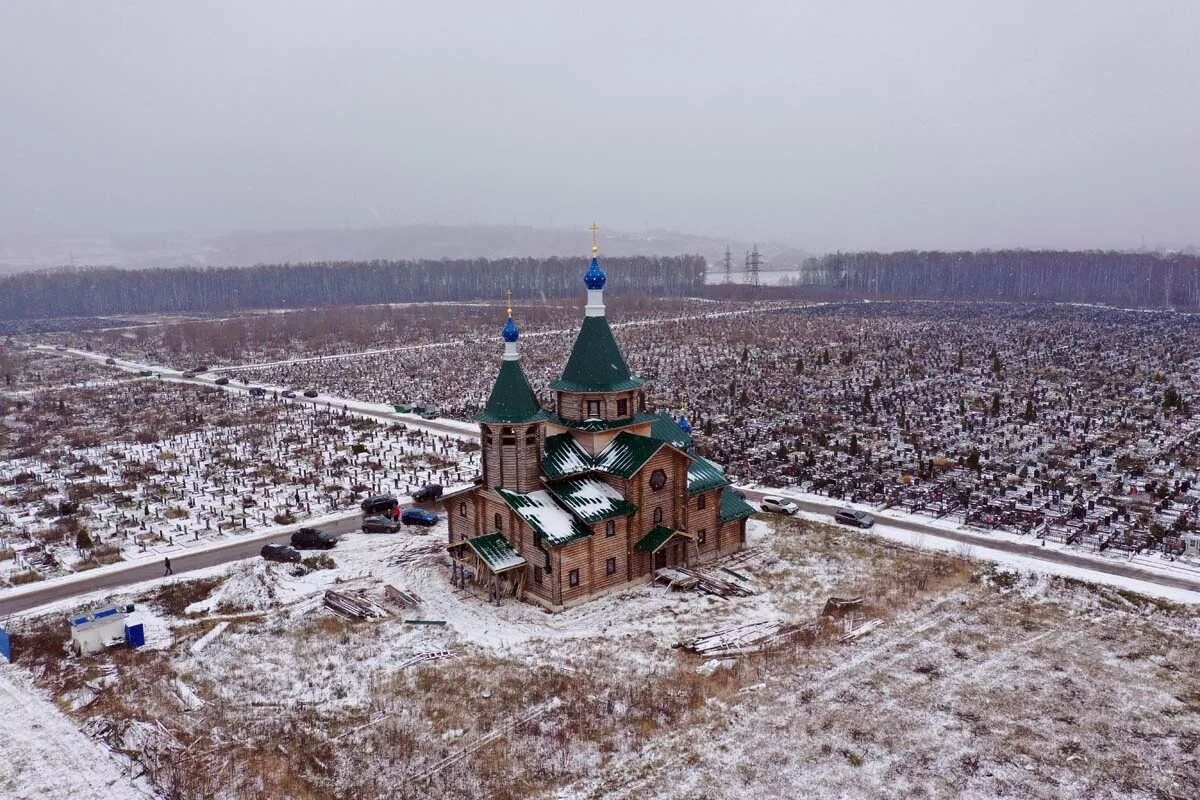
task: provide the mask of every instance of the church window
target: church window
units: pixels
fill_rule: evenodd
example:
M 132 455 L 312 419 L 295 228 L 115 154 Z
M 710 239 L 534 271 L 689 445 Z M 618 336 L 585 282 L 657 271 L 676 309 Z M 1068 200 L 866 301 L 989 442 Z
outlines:
M 661 490 L 666 484 L 667 478 L 665 471 L 661 469 L 655 469 L 651 475 L 649 483 L 651 489 L 655 491 Z
M 606 560 L 606 575 L 612 575 L 616 574 L 617 570 L 617 559 L 614 557 Z
M 698 531 L 697 537 L 697 541 L 698 545 L 703 546 L 706 540 L 706 529 L 702 529 Z
M 653 518 L 655 525 L 660 525 L 663 520 L 663 512 L 661 507 L 657 507 L 654 511 Z
M 534 582 L 540 586 L 543 582 L 543 571 L 541 567 L 534 566 Z
M 704 510 L 706 507 L 706 494 L 700 494 L 697 498 L 697 510 Z
M 515 436 L 512 427 L 506 427 L 501 430 L 502 438 L 502 445 L 509 446 L 515 445 Z
M 600 415 L 600 400 L 587 400 L 587 415 L 589 419 L 594 418 L 598 418 Z
M 459 513 L 460 517 L 468 517 L 467 506 L 465 502 L 460 502 L 459 507 Z
M 569 587 L 578 587 L 580 583 L 580 577 L 578 569 L 574 569 L 569 572 Z
M 495 527 L 497 531 L 503 531 L 502 516 L 499 512 L 494 515 L 494 521 Z
M 606 537 L 610 537 L 615 536 L 616 530 L 615 521 L 609 520 L 606 524 L 605 529 L 605 533 Z
M 623 418 L 628 416 L 628 399 L 619 399 L 617 402 L 617 416 Z

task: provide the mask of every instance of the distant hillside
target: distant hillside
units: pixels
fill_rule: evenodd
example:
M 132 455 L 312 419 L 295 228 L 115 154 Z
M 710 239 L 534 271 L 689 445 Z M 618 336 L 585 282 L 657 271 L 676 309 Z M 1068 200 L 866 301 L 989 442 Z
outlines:
M 578 296 L 587 259 L 577 257 L 339 262 L 266 265 L 242 268 L 134 269 L 95 268 L 47 270 L 0 277 L 0 321 L 163 312 L 211 312 L 255 308 L 292 308 L 331 305 L 501 298 L 507 288 L 518 298 Z M 700 256 L 609 256 L 604 260 L 612 291 L 674 296 L 698 293 L 703 290 L 705 262 Z
M 815 294 L 868 298 L 928 298 L 1095 303 L 1138 308 L 1200 309 L 1200 256 L 1180 254 L 1130 253 L 1107 251 L 1049 251 L 1005 250 L 997 251 L 931 251 L 837 253 L 808 259 L 789 282 Z
M 394 227 L 240 232 L 210 236 L 159 234 L 136 236 L 0 236 L 0 274 L 53 267 L 108 266 L 122 268 L 230 266 L 338 261 L 400 260 L 545 257 L 568 253 L 585 253 L 591 238 L 586 230 L 562 230 L 515 226 L 469 226 L 410 225 Z M 666 231 L 632 233 L 606 229 L 602 232 L 604 253 L 611 256 L 667 256 L 695 252 L 714 261 L 729 243 L 738 261 L 746 244 Z

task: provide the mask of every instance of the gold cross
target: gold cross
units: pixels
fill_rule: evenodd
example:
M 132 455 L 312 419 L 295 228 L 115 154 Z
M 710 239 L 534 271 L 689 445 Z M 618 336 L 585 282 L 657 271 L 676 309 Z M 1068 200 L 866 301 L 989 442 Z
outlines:
M 512 293 L 511 289 L 506 289 L 507 314 L 510 319 L 512 316 L 512 302 L 511 304 Z
M 597 255 L 599 250 L 598 243 L 598 233 L 600 229 L 598 225 L 594 222 L 590 229 L 592 233 L 592 251 L 593 255 Z

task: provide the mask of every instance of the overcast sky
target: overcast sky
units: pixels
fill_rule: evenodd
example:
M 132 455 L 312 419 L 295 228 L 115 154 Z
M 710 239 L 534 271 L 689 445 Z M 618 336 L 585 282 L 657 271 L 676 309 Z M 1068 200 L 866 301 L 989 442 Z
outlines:
M 930 247 L 1110 247 L 1200 242 L 1200 2 L 1015 2 L 611 2 L 269 2 L 4 0 L 0 5 L 0 233 L 190 231 L 433 223 L 489 223 L 582 228 L 594 220 L 621 229 L 663 228 L 744 238 L 784 240 L 809 250 Z

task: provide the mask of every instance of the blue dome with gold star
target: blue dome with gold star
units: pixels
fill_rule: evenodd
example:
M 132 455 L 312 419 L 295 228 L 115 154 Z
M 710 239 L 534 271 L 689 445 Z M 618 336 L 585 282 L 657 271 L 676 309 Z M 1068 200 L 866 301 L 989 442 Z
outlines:
M 502 335 L 505 342 L 514 343 L 519 339 L 519 329 L 510 315 L 502 331 Z
M 606 275 L 600 266 L 597 257 L 593 257 L 590 265 L 584 276 L 584 280 L 585 284 L 589 290 L 600 290 L 604 288 L 606 281 Z

